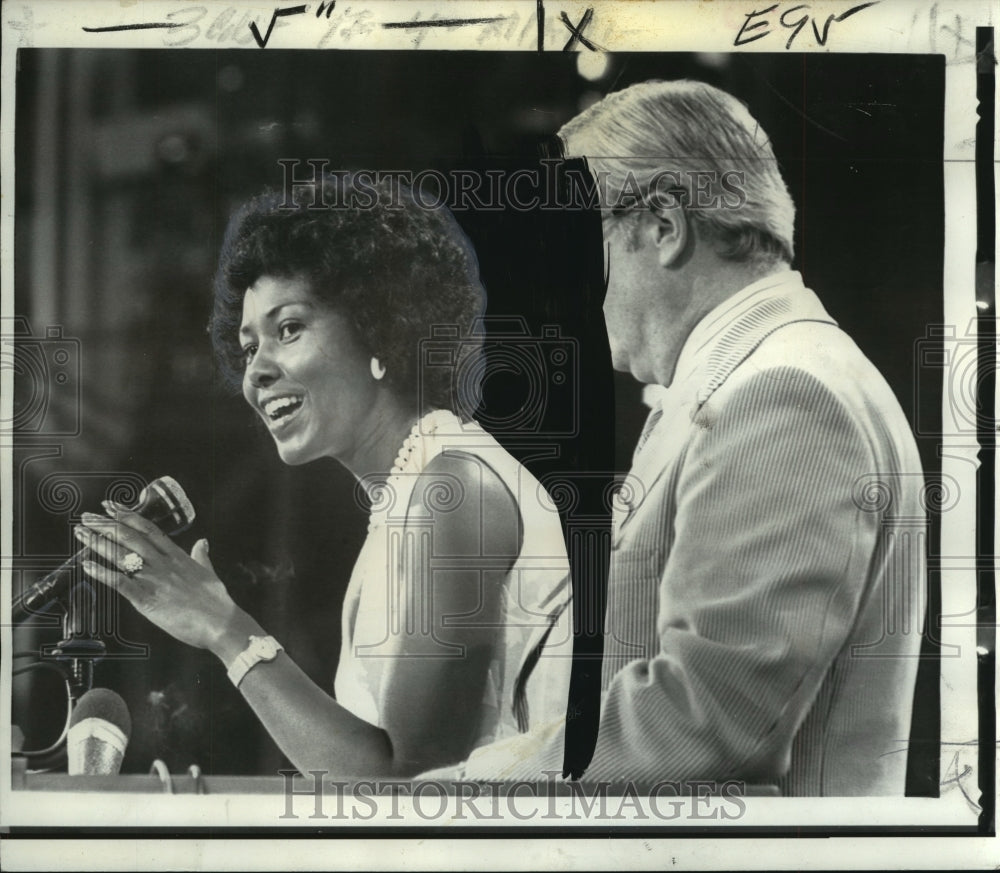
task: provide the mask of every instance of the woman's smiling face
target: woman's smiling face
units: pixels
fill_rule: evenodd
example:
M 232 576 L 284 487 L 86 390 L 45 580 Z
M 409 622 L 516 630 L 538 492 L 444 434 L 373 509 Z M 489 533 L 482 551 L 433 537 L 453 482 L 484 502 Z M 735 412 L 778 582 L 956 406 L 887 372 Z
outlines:
M 375 403 L 376 383 L 370 373 L 370 355 L 364 350 L 348 320 L 313 294 L 306 279 L 262 276 L 245 292 L 239 337 L 244 356 L 243 395 L 266 423 L 284 463 L 296 466 L 327 455 L 342 460 L 352 457 L 365 437 L 359 425 Z

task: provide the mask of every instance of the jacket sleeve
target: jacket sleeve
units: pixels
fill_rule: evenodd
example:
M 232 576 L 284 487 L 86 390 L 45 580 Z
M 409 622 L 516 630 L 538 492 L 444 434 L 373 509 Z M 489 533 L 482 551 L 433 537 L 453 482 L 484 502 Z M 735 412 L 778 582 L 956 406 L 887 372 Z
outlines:
M 693 431 L 672 484 L 676 509 L 667 560 L 626 563 L 650 574 L 647 584 L 658 587 L 657 626 L 658 650 L 653 657 L 632 661 L 615 675 L 605 694 L 596 749 L 584 778 L 591 780 L 647 779 L 772 781 L 788 768 L 791 742 L 827 672 L 851 629 L 865 588 L 869 562 L 878 537 L 877 518 L 856 506 L 851 494 L 859 476 L 874 472 L 873 452 L 846 409 L 816 377 L 791 367 L 764 370 L 716 392 L 688 424 Z

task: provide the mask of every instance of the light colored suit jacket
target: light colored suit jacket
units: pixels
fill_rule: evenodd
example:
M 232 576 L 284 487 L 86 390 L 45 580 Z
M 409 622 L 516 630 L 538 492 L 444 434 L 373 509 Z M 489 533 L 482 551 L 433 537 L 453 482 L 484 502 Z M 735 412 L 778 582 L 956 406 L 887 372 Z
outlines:
M 888 384 L 792 271 L 753 284 L 710 313 L 692 332 L 680 356 L 674 381 L 650 416 L 616 512 L 608 596 L 603 698 L 599 737 L 586 780 L 740 780 L 778 784 L 787 796 L 903 794 L 912 702 L 925 600 L 925 518 L 921 466 L 911 431 Z
M 601 719 L 596 747 L 584 781 L 634 782 L 646 790 L 660 782 L 743 781 L 749 785 L 777 785 L 784 795 L 903 795 L 911 712 L 925 604 L 926 520 L 921 466 L 912 433 L 888 384 L 792 271 L 752 284 L 711 312 L 693 331 L 680 354 L 673 383 L 661 393 L 617 500 L 608 591 Z M 479 750 L 452 778 L 539 779 L 562 770 L 563 734 L 551 728 Z

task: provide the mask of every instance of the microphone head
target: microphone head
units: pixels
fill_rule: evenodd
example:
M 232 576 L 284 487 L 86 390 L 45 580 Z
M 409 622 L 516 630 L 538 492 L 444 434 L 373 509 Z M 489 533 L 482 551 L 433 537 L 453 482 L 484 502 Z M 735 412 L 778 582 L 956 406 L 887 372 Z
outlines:
M 115 692 L 105 688 L 95 688 L 85 693 L 79 700 L 74 708 L 70 721 L 71 729 L 87 719 L 94 718 L 103 720 L 115 726 L 126 738 L 130 738 L 132 727 L 132 721 L 127 706 L 121 696 Z
M 101 776 L 117 775 L 120 770 L 131 733 L 132 723 L 126 704 L 118 694 L 107 689 L 97 688 L 84 694 L 74 708 L 66 738 L 67 766 L 68 775 Z
M 163 476 L 152 481 L 141 491 L 135 511 L 157 524 L 167 535 L 174 535 L 186 529 L 194 522 L 196 515 L 193 505 L 177 481 L 169 476 Z

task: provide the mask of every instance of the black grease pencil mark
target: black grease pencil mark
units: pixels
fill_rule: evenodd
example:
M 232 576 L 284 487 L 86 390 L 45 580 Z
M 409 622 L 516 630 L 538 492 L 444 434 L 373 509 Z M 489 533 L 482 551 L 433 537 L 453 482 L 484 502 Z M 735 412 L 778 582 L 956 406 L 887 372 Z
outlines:
M 544 51 L 544 37 L 545 21 L 544 4 L 543 0 L 536 0 L 537 41 L 537 51 L 541 52 Z
M 756 17 L 761 17 L 777 9 L 779 4 L 776 3 L 762 10 L 755 10 L 745 15 L 745 20 L 736 36 L 733 46 L 741 46 L 759 39 L 763 38 L 769 34 L 768 26 L 768 22 L 765 20 L 755 22 L 751 25 L 750 20 Z M 748 36 L 749 32 L 764 28 L 764 32 Z
M 807 4 L 800 4 L 788 7 L 777 17 L 777 25 L 773 27 L 771 21 L 763 17 L 776 11 L 781 4 L 776 2 L 766 8 L 745 14 L 745 20 L 736 35 L 733 46 L 741 46 L 763 38 L 777 31 L 777 26 L 792 31 L 785 44 L 785 49 L 789 50 L 796 38 L 809 22 L 818 45 L 825 46 L 829 37 L 831 24 L 843 21 L 864 10 L 878 4 L 882 0 L 868 0 L 839 14 L 829 14 L 821 29 Z M 801 17 L 793 21 L 787 16 L 802 11 Z
M 589 6 L 578 24 L 574 26 L 565 11 L 560 13 L 560 19 L 571 33 L 571 36 L 563 48 L 563 51 L 570 51 L 579 42 L 592 51 L 604 50 L 585 37 L 583 33 L 589 25 L 594 15 L 594 8 Z
M 829 26 L 830 21 L 834 21 L 839 22 L 845 20 L 851 16 L 865 9 L 878 4 L 882 0 L 870 0 L 870 2 L 866 2 L 850 9 L 842 13 L 836 17 L 832 15 L 828 18 L 827 27 Z
M 318 19 L 325 9 L 326 18 L 329 19 L 336 5 L 336 0 L 330 0 L 329 4 L 325 0 L 321 0 L 314 16 Z
M 97 33 L 118 32 L 136 30 L 161 29 L 167 29 L 185 26 L 182 22 L 150 22 L 146 23 L 129 24 L 97 27 L 82 27 L 82 31 L 90 33 Z
M 981 807 L 970 795 L 965 786 L 965 782 L 969 776 L 974 775 L 974 770 L 970 765 L 965 764 L 960 771 L 959 767 L 960 761 L 958 752 L 956 752 L 951 761 L 948 772 L 949 778 L 940 780 L 940 786 L 944 788 L 951 785 L 957 785 L 967 804 L 971 810 L 977 813 L 981 811 Z
M 493 23 L 507 20 L 506 16 L 498 16 L 485 18 L 465 19 L 450 19 L 422 20 L 406 22 L 386 22 L 381 25 L 383 29 L 408 29 L 428 27 L 453 27 Z
M 276 20 L 280 17 L 302 14 L 306 12 L 307 6 L 304 4 L 299 6 L 282 9 L 275 9 L 265 34 L 262 38 L 255 22 L 251 21 L 249 27 L 259 47 L 264 48 L 267 44 L 275 24 Z
M 867 8 L 876 5 L 881 0 L 871 0 L 871 2 L 867 2 L 847 10 L 839 15 L 829 15 L 822 29 L 822 35 L 817 27 L 815 19 L 811 21 L 813 32 L 819 45 L 825 47 L 829 34 L 830 25 L 835 22 L 840 22 Z M 786 45 L 786 50 L 790 47 L 792 40 L 799 30 L 796 30 L 789 39 Z

